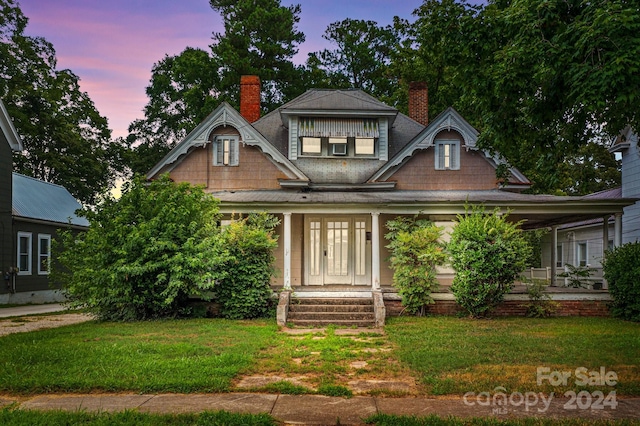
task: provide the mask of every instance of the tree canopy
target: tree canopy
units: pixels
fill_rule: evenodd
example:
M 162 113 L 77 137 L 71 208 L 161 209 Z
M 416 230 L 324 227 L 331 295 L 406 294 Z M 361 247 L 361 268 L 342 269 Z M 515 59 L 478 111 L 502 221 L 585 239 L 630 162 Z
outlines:
M 26 175 L 65 186 L 73 195 L 84 203 L 93 204 L 98 195 L 113 185 L 115 175 L 121 167 L 117 160 L 122 153 L 121 147 L 110 140 L 111 135 L 106 118 L 100 115 L 87 93 L 80 90 L 78 77 L 71 70 L 57 70 L 55 48 L 43 38 L 26 36 L 25 31 L 28 21 L 14 0 L 0 0 L 0 94 L 24 144 L 25 151 L 14 156 L 15 170 Z

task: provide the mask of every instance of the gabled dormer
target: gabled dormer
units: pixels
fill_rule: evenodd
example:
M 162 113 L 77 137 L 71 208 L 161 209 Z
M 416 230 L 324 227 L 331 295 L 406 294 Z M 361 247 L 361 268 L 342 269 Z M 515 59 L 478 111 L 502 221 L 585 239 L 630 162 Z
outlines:
M 397 110 L 382 103 L 360 90 L 310 90 L 278 110 L 283 124 L 288 130 L 288 158 L 293 161 L 303 158 L 318 159 L 366 160 L 388 161 L 389 156 L 389 130 L 398 114 Z

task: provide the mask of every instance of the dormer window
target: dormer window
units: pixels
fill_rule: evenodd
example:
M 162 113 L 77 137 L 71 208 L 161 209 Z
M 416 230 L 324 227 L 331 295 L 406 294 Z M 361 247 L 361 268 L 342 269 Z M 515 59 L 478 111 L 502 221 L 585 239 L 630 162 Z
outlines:
M 355 155 L 375 155 L 375 138 L 355 138 Z
M 336 137 L 329 137 L 328 141 L 332 155 L 341 156 L 347 156 L 347 144 L 348 142 L 346 137 L 334 138 Z
M 378 158 L 378 150 L 377 146 L 380 135 L 378 119 L 366 118 L 299 118 L 297 131 L 298 137 L 298 155 L 302 157 L 335 157 Z
M 303 155 L 320 155 L 322 152 L 322 147 L 321 138 L 317 137 L 301 137 L 301 150 Z

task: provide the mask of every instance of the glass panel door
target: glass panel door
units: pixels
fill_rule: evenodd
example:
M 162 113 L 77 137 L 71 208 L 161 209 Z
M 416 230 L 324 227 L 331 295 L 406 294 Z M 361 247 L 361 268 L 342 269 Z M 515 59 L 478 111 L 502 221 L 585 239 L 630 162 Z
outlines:
M 349 257 L 349 220 L 325 220 L 326 234 L 326 278 L 325 283 L 332 284 L 351 284 Z

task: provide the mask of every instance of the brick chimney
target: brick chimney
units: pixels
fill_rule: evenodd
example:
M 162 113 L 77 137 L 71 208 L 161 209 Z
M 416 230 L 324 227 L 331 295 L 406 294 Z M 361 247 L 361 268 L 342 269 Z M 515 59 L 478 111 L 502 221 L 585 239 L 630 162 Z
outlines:
M 409 92 L 408 107 L 409 117 L 421 124 L 427 127 L 428 123 L 428 85 L 424 82 L 409 82 Z
M 245 119 L 251 123 L 255 122 L 260 118 L 261 96 L 261 88 L 260 77 L 253 75 L 241 75 L 240 92 L 240 113 Z

